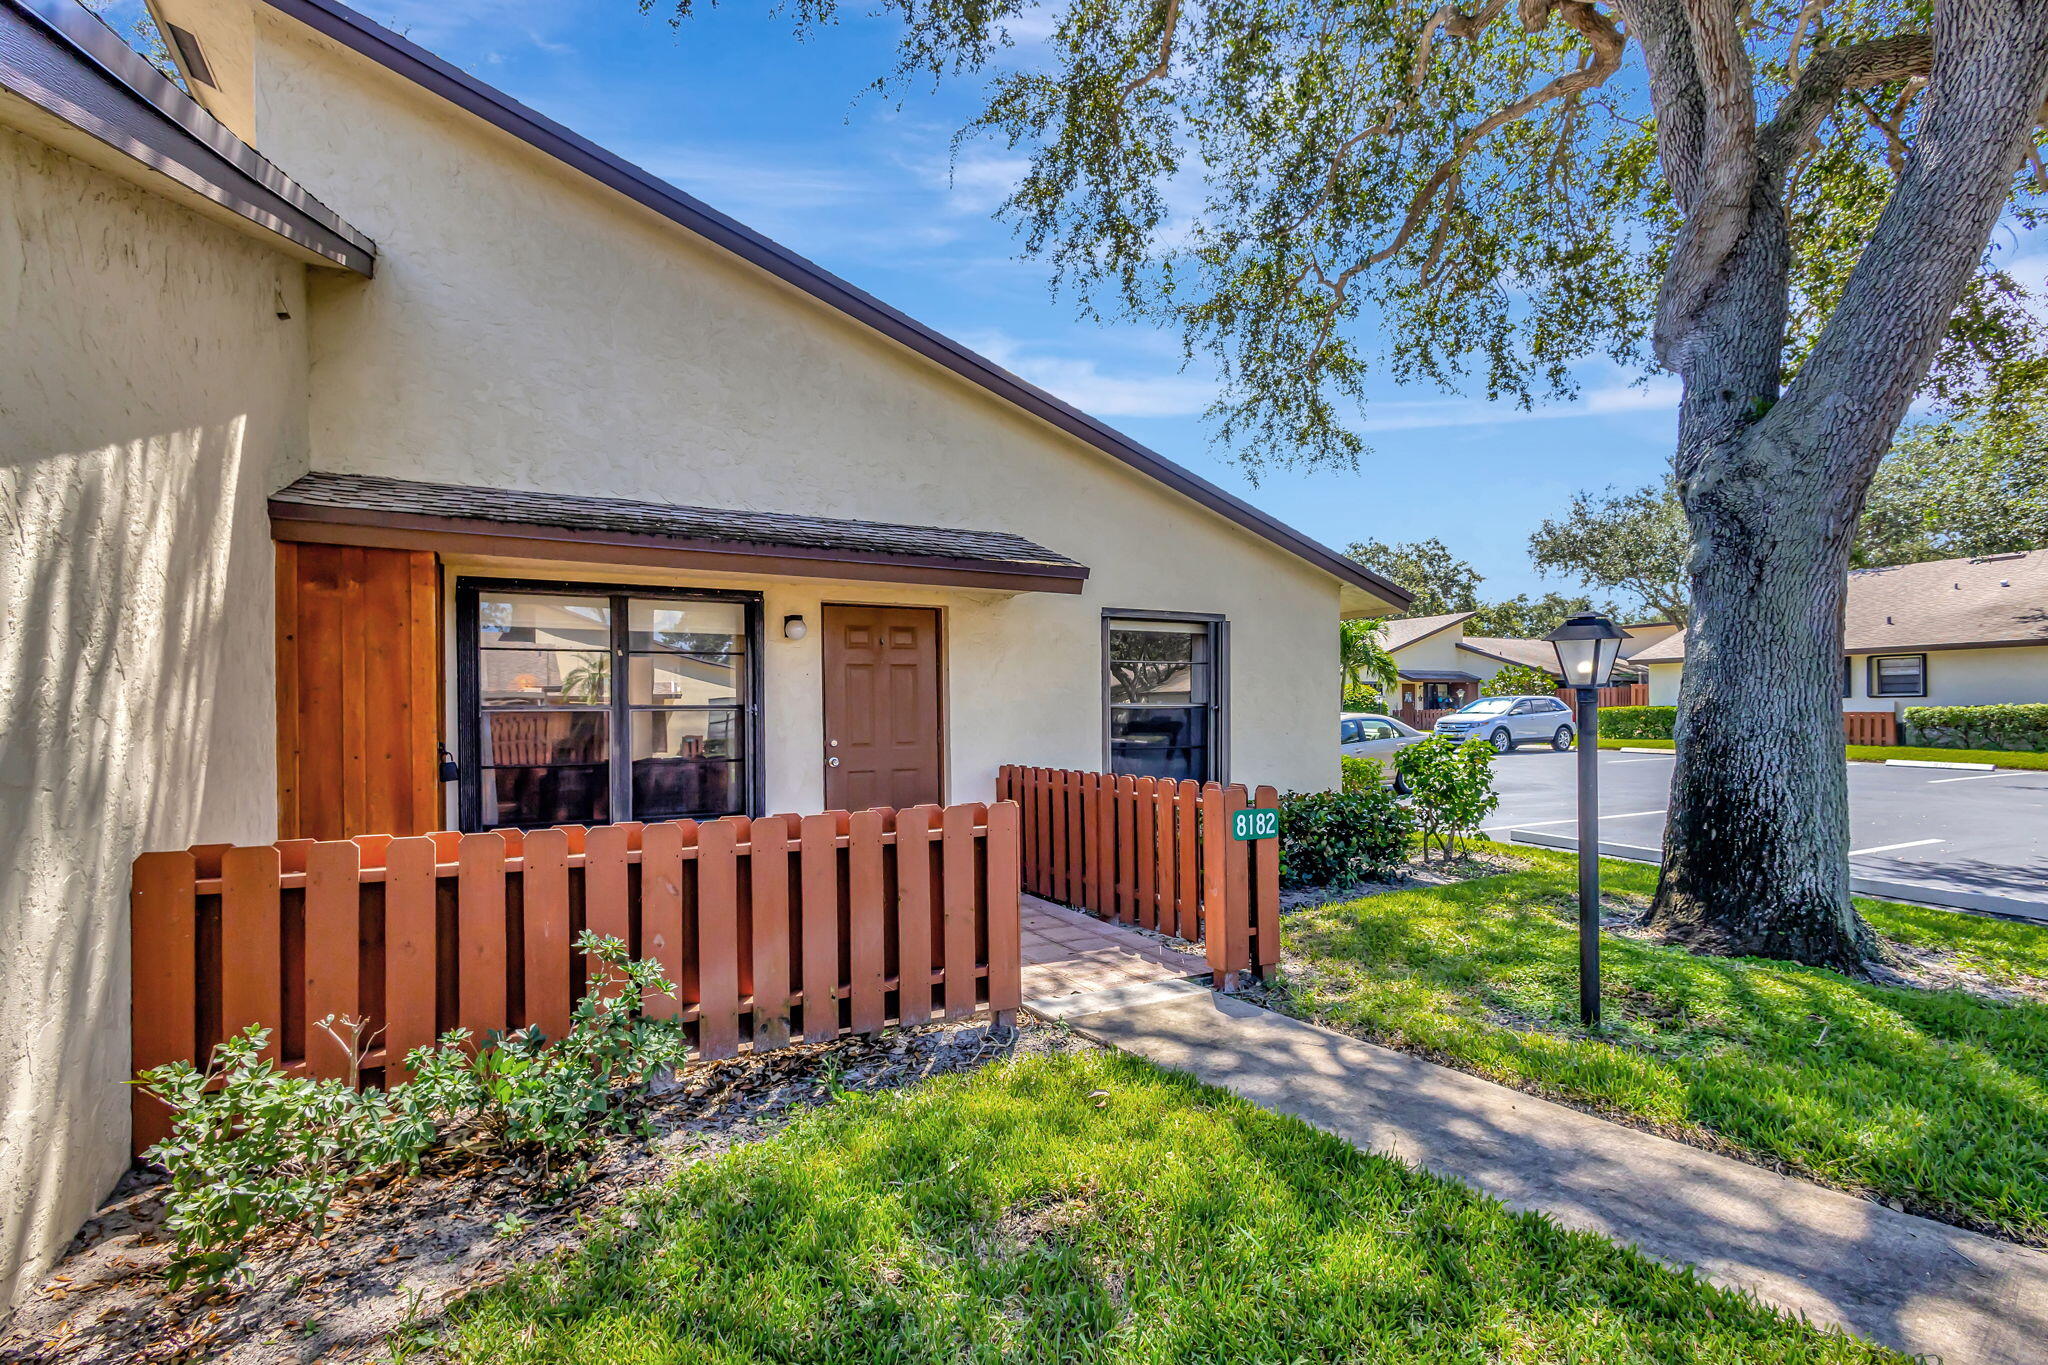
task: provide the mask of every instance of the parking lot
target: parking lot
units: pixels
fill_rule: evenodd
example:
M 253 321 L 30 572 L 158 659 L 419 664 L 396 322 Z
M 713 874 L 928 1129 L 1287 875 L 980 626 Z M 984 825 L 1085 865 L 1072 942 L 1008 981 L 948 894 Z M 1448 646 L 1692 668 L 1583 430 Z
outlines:
M 1852 875 L 1903 887 L 1899 898 L 1981 909 L 1984 896 L 2010 902 L 2008 912 L 2048 921 L 2048 772 L 2001 771 L 1986 773 L 1854 763 L 1849 765 Z M 1576 754 L 1529 748 L 1499 758 L 1493 768 L 1502 803 L 1486 829 L 1493 837 L 1506 839 L 1512 829 L 1566 838 L 1574 834 Z M 1655 848 L 1661 845 L 1673 758 L 1668 755 L 1607 750 L 1600 753 L 1601 842 Z

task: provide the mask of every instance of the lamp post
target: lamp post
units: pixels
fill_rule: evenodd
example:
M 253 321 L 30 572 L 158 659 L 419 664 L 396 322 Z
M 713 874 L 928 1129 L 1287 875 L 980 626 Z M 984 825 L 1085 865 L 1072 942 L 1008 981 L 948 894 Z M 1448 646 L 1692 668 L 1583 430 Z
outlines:
M 1561 678 L 1575 690 L 1578 740 L 1577 783 L 1580 1009 L 1582 1024 L 1590 1029 L 1600 1024 L 1598 820 L 1597 805 L 1597 729 L 1598 689 L 1609 682 L 1625 632 L 1597 612 L 1574 615 L 1546 637 L 1556 652 Z

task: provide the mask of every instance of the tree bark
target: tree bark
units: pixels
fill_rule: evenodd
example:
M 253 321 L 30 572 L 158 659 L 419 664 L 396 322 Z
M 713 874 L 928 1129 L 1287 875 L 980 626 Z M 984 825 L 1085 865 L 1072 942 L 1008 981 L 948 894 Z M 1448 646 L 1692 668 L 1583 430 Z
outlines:
M 1859 973 L 1876 942 L 1848 899 L 1846 773 L 1840 703 L 1842 616 L 1849 552 L 1867 487 L 1931 362 L 1948 319 L 1988 245 L 2048 86 L 2048 4 L 2023 0 L 1946 0 L 1935 7 L 1928 103 L 1911 159 L 1811 356 L 1782 398 L 1781 351 L 1787 304 L 1787 231 L 1779 198 L 1783 139 L 1803 135 L 1817 94 L 1809 88 L 1748 148 L 1756 169 L 1741 230 L 1706 278 L 1667 281 L 1658 352 L 1684 382 L 1676 473 L 1694 538 L 1691 617 L 1675 734 L 1677 746 L 1662 874 L 1649 923 L 1701 949 L 1787 958 Z M 1687 166 L 1694 182 L 1680 202 L 1712 203 L 1712 189 L 1742 182 Z M 1732 155 L 1709 136 L 1683 150 L 1705 161 Z M 1710 235 L 1727 241 L 1725 198 Z

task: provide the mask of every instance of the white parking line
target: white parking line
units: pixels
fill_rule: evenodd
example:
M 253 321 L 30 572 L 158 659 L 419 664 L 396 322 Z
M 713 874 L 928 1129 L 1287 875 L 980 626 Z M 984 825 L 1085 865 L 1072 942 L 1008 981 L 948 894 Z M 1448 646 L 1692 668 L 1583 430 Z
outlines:
M 1921 846 L 1943 843 L 1945 840 L 1937 838 L 1929 838 L 1920 840 L 1855 850 L 1851 850 L 1848 856 L 1852 857 Z
M 1533 828 L 1547 825 L 1576 823 L 1577 816 L 1567 818 L 1535 822 L 1526 822 L 1522 821 L 1512 822 L 1514 828 Z M 1654 810 L 1625 813 L 1601 813 L 1600 818 L 1606 820 L 1629 818 L 1640 816 L 1658 815 L 1666 813 L 1664 808 Z
M 1927 783 L 1930 785 L 1953 782 L 1980 780 L 2010 775 L 2010 771 L 1998 771 L 1989 773 L 1973 774 L 1960 777 L 1954 777 L 1934 779 Z

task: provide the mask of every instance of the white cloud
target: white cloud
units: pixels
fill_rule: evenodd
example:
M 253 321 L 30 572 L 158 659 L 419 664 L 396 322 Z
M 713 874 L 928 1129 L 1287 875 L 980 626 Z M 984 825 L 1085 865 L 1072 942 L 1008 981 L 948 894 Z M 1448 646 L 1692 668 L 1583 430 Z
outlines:
M 1203 412 L 1215 396 L 1215 386 L 1202 378 L 1180 373 L 1107 373 L 1095 357 L 1033 353 L 1021 342 L 1001 332 L 963 335 L 964 340 L 998 364 L 1091 415 L 1105 418 L 1190 416 Z

